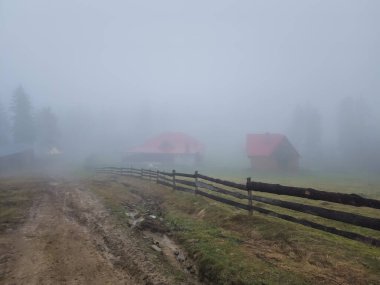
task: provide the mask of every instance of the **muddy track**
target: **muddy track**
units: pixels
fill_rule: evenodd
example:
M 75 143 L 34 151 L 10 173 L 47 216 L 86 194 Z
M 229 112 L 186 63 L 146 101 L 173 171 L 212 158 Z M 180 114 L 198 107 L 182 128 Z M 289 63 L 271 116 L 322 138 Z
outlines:
M 147 255 L 145 251 L 139 248 L 139 243 L 135 235 L 124 227 L 117 224 L 93 194 L 82 188 L 80 184 L 59 182 L 61 183 L 47 183 L 42 195 L 35 200 L 27 221 L 20 229 L 0 236 L 1 275 L 0 284 L 179 284 L 175 280 L 162 273 L 160 266 L 154 260 L 154 256 Z

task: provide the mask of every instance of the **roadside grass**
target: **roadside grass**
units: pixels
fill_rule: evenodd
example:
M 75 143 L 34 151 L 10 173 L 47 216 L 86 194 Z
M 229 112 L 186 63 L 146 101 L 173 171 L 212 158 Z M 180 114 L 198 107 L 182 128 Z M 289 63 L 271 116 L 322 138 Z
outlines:
M 176 197 L 170 202 L 169 221 L 174 220 L 173 230 L 178 229 L 176 233 L 190 252 L 196 255 L 201 251 L 199 262 L 207 277 L 211 276 L 212 280 L 219 284 L 262 284 L 292 284 L 325 283 L 330 279 L 329 283 L 334 280 L 341 284 L 377 284 L 380 277 L 380 249 L 371 247 L 360 243 L 260 214 L 255 214 L 251 217 L 245 212 L 207 200 L 200 203 L 205 198 L 193 197 L 186 193 L 175 193 Z M 202 243 L 192 243 L 193 238 L 204 241 Z M 220 266 L 211 267 L 214 263 Z M 214 254 L 217 249 L 219 254 Z
M 208 281 L 214 284 L 308 284 L 307 276 L 278 267 L 271 266 L 269 262 L 256 255 L 250 255 L 246 253 L 241 245 L 245 242 L 240 234 L 222 227 L 220 225 L 209 222 L 194 220 L 185 214 L 174 211 L 167 215 L 166 218 L 171 229 L 181 243 L 198 263 L 200 278 L 204 281 Z
M 31 178 L 6 178 L 0 180 L 0 233 L 5 231 L 5 230 L 14 228 L 18 225 L 25 221 L 28 214 L 28 210 L 32 205 L 34 197 L 44 189 L 43 183 L 42 183 L 35 179 Z
M 165 221 L 178 241 L 183 245 L 197 263 L 199 269 L 200 277 L 214 284 L 380 284 L 380 249 L 357 242 L 274 218 L 256 213 L 250 216 L 244 211 L 197 196 L 191 194 L 173 191 L 169 188 L 132 178 L 120 178 L 106 187 L 107 191 L 96 190 L 110 205 L 130 203 L 140 204 L 145 199 L 155 200 L 163 210 Z M 123 220 L 124 211 L 120 208 L 115 212 Z M 128 183 L 127 186 L 120 184 L 120 182 Z

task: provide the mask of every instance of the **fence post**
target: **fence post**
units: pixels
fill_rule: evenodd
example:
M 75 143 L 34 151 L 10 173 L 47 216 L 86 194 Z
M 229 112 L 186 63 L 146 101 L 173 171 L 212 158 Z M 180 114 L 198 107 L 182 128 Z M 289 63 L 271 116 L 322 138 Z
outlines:
M 198 171 L 195 171 L 194 177 L 195 179 L 195 190 L 194 194 L 196 195 L 198 191 Z
M 143 172 L 143 168 L 141 168 L 141 175 L 140 173 L 141 177 L 142 179 L 144 175 Z
M 251 182 L 251 178 L 249 177 L 248 176 L 246 184 L 246 188 L 248 192 L 248 201 L 249 211 L 249 215 L 252 215 L 253 211 L 252 196 Z
M 157 170 L 156 173 L 156 182 L 158 185 L 159 175 L 159 170 Z
M 175 170 L 172 170 L 172 185 L 174 191 L 176 188 L 175 174 Z

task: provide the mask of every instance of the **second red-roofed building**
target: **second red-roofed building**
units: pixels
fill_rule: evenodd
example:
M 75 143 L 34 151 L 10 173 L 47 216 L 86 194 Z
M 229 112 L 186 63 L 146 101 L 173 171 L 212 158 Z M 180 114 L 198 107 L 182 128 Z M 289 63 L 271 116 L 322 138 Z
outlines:
M 256 170 L 297 170 L 299 166 L 299 161 L 300 155 L 284 134 L 265 133 L 263 134 L 248 134 L 246 140 L 246 147 L 247 155 L 250 159 L 252 168 Z

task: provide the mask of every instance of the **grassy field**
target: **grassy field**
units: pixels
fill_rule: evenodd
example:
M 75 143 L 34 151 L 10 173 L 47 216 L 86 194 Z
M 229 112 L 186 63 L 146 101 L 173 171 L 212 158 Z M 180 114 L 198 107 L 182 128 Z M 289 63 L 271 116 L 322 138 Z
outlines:
M 142 211 L 149 210 L 163 219 L 173 238 L 186 249 L 197 265 L 202 279 L 215 284 L 380 284 L 380 249 L 361 243 L 257 213 L 250 216 L 244 211 L 201 197 L 186 193 L 173 191 L 169 188 L 138 179 L 121 177 L 92 176 L 87 173 L 81 173 L 75 176 L 101 198 L 110 211 L 123 225 L 127 226 L 126 205 L 134 205 Z M 380 178 L 371 175 L 355 174 L 343 174 L 337 175 L 306 172 L 294 174 L 267 174 L 253 173 L 247 169 L 236 171 L 217 169 L 212 170 L 202 169 L 203 174 L 243 183 L 248 176 L 260 181 L 349 193 L 360 193 L 366 197 L 379 198 Z M 0 179 L 0 232 L 15 228 L 24 221 L 32 204 L 44 190 L 46 183 L 34 178 L 14 179 Z M 328 220 L 313 216 L 262 204 L 256 205 L 339 228 L 379 238 L 379 232 Z M 379 217 L 378 209 L 358 208 L 331 203 L 282 196 L 280 199 L 322 206 L 328 208 L 358 213 L 366 216 Z M 186 280 L 186 275 L 178 274 L 178 281 Z M 261 196 L 275 197 L 275 195 L 260 193 Z M 151 208 L 152 202 L 156 207 Z
M 305 170 L 293 173 L 281 172 L 274 173 L 266 172 L 255 172 L 248 168 L 240 169 L 232 169 L 220 167 L 211 168 L 206 167 L 200 170 L 200 172 L 207 175 L 244 184 L 247 177 L 251 177 L 253 181 L 280 184 L 289 186 L 304 187 L 308 187 L 331 192 L 350 193 L 358 194 L 364 197 L 375 199 L 380 199 L 380 177 L 374 174 L 349 172 L 343 173 L 329 173 Z M 380 216 L 380 210 L 364 207 L 356 207 L 334 203 L 319 201 L 287 196 L 281 196 L 273 194 L 258 192 L 253 192 L 254 195 L 315 206 L 377 218 Z M 297 218 L 305 219 L 322 224 L 380 239 L 380 232 L 365 228 L 351 225 L 311 215 L 261 203 L 254 203 L 254 205 L 284 214 L 289 214 Z M 184 168 L 179 170 L 190 173 L 194 171 L 189 168 Z M 239 202 L 246 203 L 246 202 L 226 196 L 224 197 Z M 234 189 L 218 185 L 217 186 L 233 191 Z
M 254 213 L 253 216 L 248 216 L 246 212 L 200 197 L 185 193 L 174 192 L 168 188 L 136 179 L 127 178 L 126 182 L 131 186 L 126 187 L 113 181 L 109 187 L 93 187 L 94 191 L 106 201 L 119 215 L 120 219 L 125 219 L 123 212 L 123 205 L 132 199 L 136 203 L 140 203 L 144 208 L 143 199 L 155 200 L 160 206 L 165 222 L 176 238 L 187 250 L 197 263 L 201 277 L 216 284 L 380 284 L 380 249 L 357 242 L 264 215 Z M 141 200 L 135 197 L 145 197 Z
M 334 172 L 313 171 L 301 170 L 295 173 L 279 172 L 275 173 L 265 172 L 256 172 L 250 169 L 225 169 L 221 168 L 217 169 L 210 169 L 204 168 L 201 173 L 209 174 L 216 177 L 222 177 L 227 180 L 237 181 L 244 183 L 246 177 L 250 177 L 256 181 L 271 183 L 276 183 L 290 186 L 305 187 L 309 187 L 326 191 L 348 193 L 355 193 L 367 197 L 380 199 L 380 177 L 372 173 L 340 172 L 342 173 Z
M 44 186 L 43 182 L 33 178 L 7 178 L 0 180 L 0 233 L 8 229 L 12 229 L 16 227 L 23 222 L 24 222 L 28 214 L 28 210 L 32 205 L 34 197 L 42 192 Z

